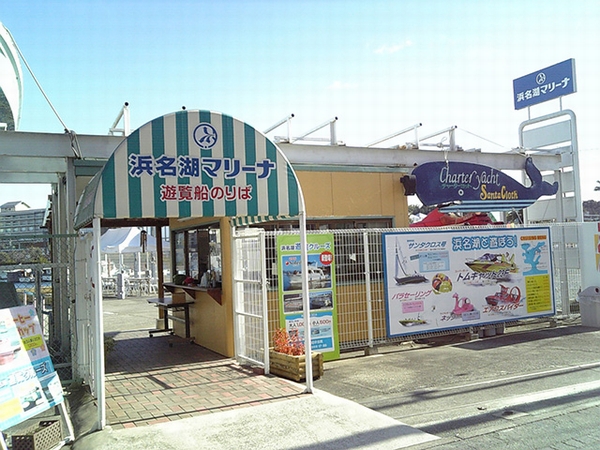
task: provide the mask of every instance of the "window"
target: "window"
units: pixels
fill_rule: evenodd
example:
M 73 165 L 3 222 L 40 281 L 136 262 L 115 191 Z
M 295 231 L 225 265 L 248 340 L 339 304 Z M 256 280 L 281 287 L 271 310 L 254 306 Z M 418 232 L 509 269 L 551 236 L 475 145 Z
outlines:
M 206 273 L 207 280 L 219 285 L 221 280 L 221 253 L 220 230 L 217 228 L 199 228 L 197 229 L 180 230 L 173 232 L 173 236 L 175 249 L 174 270 L 173 274 L 184 274 L 196 279 L 199 284 Z

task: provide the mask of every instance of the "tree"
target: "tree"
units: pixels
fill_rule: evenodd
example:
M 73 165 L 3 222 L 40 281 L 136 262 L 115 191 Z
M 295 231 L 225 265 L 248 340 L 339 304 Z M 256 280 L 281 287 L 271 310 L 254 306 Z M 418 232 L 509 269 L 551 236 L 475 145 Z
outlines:
M 583 202 L 583 209 L 584 215 L 590 216 L 600 216 L 600 202 L 599 202 L 592 200 L 587 200 Z M 600 186 L 599 188 L 594 190 L 600 190 Z
M 408 211 L 409 215 L 426 214 L 424 215 L 428 214 L 435 209 L 435 206 L 415 205 L 408 205 Z

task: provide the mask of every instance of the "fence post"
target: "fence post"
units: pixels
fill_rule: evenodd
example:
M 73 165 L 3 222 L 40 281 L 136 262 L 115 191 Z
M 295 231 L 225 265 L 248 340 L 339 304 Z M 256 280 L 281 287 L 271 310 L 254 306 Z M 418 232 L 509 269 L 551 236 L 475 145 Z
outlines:
M 45 327 L 45 322 L 43 314 L 44 301 L 42 297 L 41 283 L 42 281 L 42 269 L 36 268 L 34 271 L 35 282 L 35 286 L 34 307 L 36 311 L 40 323 L 40 327 L 44 336 L 47 337 L 47 331 Z
M 370 266 L 369 243 L 368 235 L 368 231 L 364 231 L 363 234 L 364 266 L 365 268 L 365 284 L 367 305 L 367 319 L 368 341 L 368 347 L 373 349 L 373 329 L 372 306 L 371 285 Z

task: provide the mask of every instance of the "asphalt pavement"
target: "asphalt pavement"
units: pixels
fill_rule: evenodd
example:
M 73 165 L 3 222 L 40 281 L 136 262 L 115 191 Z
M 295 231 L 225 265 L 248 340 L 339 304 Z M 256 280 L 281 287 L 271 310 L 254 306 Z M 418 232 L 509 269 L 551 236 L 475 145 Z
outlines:
M 581 326 L 579 314 L 557 320 L 531 320 L 506 328 L 504 333 L 489 337 L 466 340 L 464 336 L 451 336 L 384 346 L 366 356 L 364 352 L 344 353 L 341 360 L 326 362 L 324 376 L 314 382 L 314 393 L 302 394 L 304 385 L 290 382 L 295 395 L 268 402 L 253 402 L 204 414 L 152 424 L 118 428 L 110 426 L 101 431 L 90 432 L 89 424 L 96 410 L 87 398 L 87 408 L 78 407 L 81 400 L 73 395 L 71 406 L 77 438 L 71 445 L 75 450 L 112 449 L 228 449 L 247 448 L 303 450 L 308 449 L 480 449 L 484 448 L 533 449 L 600 448 L 600 329 Z M 124 303 L 114 303 L 114 309 L 108 308 L 108 323 L 117 316 Z M 139 311 L 133 320 L 143 329 L 149 324 Z M 255 380 L 276 381 L 270 376 L 259 375 Z
M 470 449 L 493 448 L 522 449 L 600 448 L 600 432 L 597 425 L 600 415 L 600 330 L 581 326 L 578 315 L 556 322 L 532 321 L 506 329 L 502 335 L 466 341 L 464 337 L 454 336 L 382 347 L 368 357 L 363 352 L 347 353 L 341 360 L 325 363 L 325 375 L 314 383 L 315 392 L 299 398 L 133 429 L 115 430 L 109 429 L 88 435 L 73 445 L 74 449 L 196 449 L 200 448 L 223 449 L 246 448 L 282 449 L 431 449 Z
M 421 431 L 429 433 L 439 439 L 412 446 L 415 450 L 435 448 L 446 449 L 477 449 L 492 448 L 515 449 L 600 449 L 600 329 L 580 326 L 580 317 L 576 315 L 553 323 L 546 321 L 528 321 L 519 326 L 507 328 L 505 334 L 466 342 L 454 336 L 417 344 L 408 342 L 395 347 L 383 347 L 378 354 L 366 357 L 358 355 L 326 364 L 326 376 L 314 383 L 317 388 L 353 401 Z

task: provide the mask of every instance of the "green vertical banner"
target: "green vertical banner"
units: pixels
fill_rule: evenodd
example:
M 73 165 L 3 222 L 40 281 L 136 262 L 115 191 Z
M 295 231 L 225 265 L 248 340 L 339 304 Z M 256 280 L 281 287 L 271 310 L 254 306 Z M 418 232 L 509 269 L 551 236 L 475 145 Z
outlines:
M 337 318 L 337 308 L 335 278 L 335 268 L 334 239 L 333 234 L 308 234 L 307 239 L 309 296 L 311 327 L 311 350 L 323 353 L 324 360 L 340 359 Z M 277 242 L 278 272 L 279 280 L 280 324 L 289 332 L 298 332 L 300 338 L 304 341 L 304 323 L 302 293 L 302 276 L 300 235 L 278 235 Z

